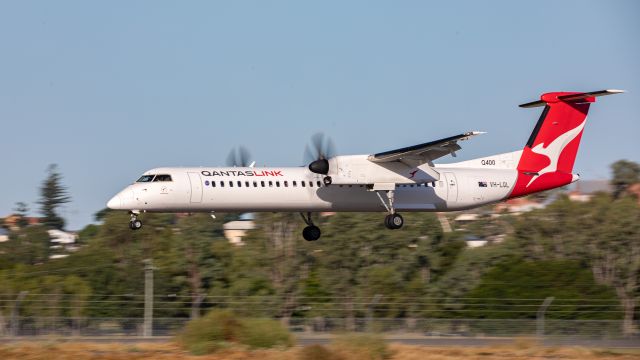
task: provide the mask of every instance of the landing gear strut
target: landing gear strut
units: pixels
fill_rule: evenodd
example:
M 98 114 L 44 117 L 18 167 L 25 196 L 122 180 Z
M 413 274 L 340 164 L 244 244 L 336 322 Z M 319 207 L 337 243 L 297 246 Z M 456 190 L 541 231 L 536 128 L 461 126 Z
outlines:
M 404 221 L 402 216 L 395 212 L 394 205 L 394 200 L 395 190 L 389 190 L 385 191 L 388 202 L 388 205 L 380 193 L 382 191 L 376 191 L 376 193 L 385 208 L 389 213 L 384 219 L 384 223 L 387 228 L 392 230 L 395 229 L 400 229 L 403 225 Z
M 137 230 L 141 229 L 143 225 L 141 220 L 138 219 L 138 214 L 134 212 L 130 212 L 131 218 L 129 225 L 130 229 L 133 230 Z
M 303 238 L 308 241 L 315 241 L 319 239 L 321 235 L 321 232 L 319 228 L 313 224 L 311 217 L 311 212 L 307 212 L 306 217 L 304 213 L 300 213 L 300 214 L 304 221 L 308 225 L 303 230 Z

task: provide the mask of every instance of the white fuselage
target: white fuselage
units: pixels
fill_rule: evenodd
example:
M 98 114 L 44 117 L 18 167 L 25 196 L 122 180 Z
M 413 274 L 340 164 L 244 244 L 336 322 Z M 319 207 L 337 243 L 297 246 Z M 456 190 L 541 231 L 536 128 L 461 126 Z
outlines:
M 377 193 L 364 184 L 334 184 L 327 186 L 323 185 L 323 176 L 309 171 L 306 167 L 266 168 L 237 167 L 229 168 L 186 167 L 170 167 L 148 170 L 145 175 L 170 175 L 171 181 L 137 182 L 128 186 L 109 201 L 108 208 L 115 209 L 155 212 L 217 212 L 278 211 L 303 212 L 336 211 L 381 212 L 386 210 Z M 518 173 L 511 164 L 505 164 L 504 155 L 445 165 L 435 166 L 439 179 L 430 179 L 426 174 L 422 177 L 407 173 L 403 184 L 395 184 L 395 209 L 399 211 L 451 211 L 467 209 L 506 199 L 512 191 Z

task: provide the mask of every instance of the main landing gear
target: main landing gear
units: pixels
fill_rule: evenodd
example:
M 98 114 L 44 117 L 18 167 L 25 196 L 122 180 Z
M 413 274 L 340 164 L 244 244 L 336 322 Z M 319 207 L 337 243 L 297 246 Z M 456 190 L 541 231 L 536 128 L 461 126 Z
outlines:
M 394 205 L 394 200 L 395 190 L 388 190 L 385 191 L 388 202 L 384 200 L 383 196 L 381 195 L 381 191 L 376 191 L 376 193 L 385 208 L 389 213 L 384 219 L 384 223 L 387 228 L 392 230 L 399 229 L 403 226 L 404 222 L 403 217 L 399 214 L 395 212 Z
M 131 230 L 137 230 L 141 229 L 143 225 L 141 220 L 138 219 L 138 213 L 132 212 L 130 212 L 131 218 L 129 225 L 129 226 Z
M 304 221 L 307 225 L 303 230 L 303 238 L 308 241 L 315 241 L 319 239 L 321 235 L 321 232 L 319 228 L 313 224 L 311 217 L 311 212 L 308 212 L 305 217 L 305 214 L 301 213 L 300 214 Z

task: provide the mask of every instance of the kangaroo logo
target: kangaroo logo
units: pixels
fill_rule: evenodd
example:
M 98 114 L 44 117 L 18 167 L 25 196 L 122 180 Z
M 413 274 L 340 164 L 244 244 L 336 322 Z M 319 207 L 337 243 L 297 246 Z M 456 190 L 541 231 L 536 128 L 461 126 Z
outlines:
M 418 169 L 415 170 L 409 173 L 412 175 L 409 177 L 410 179 L 414 178 L 416 174 L 418 171 Z
M 528 187 L 537 179 L 544 174 L 557 171 L 559 158 L 566 146 L 578 136 L 582 131 L 586 123 L 586 118 L 581 124 L 574 128 L 559 136 L 549 144 L 546 147 L 543 142 L 530 149 L 534 152 L 534 153 L 545 156 L 550 160 L 550 164 L 537 172 L 537 175 L 533 176 L 526 187 Z

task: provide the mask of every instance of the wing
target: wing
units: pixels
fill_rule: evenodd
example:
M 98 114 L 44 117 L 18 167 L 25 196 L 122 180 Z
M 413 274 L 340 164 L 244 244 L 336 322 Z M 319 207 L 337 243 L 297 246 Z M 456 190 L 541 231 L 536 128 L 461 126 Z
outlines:
M 391 162 L 396 161 L 404 163 L 411 166 L 417 166 L 425 163 L 429 163 L 436 159 L 446 155 L 451 154 L 455 156 L 454 152 L 462 148 L 458 145 L 458 141 L 466 140 L 475 135 L 483 134 L 485 132 L 472 131 L 438 140 L 412 146 L 369 155 L 368 160 L 376 163 Z

